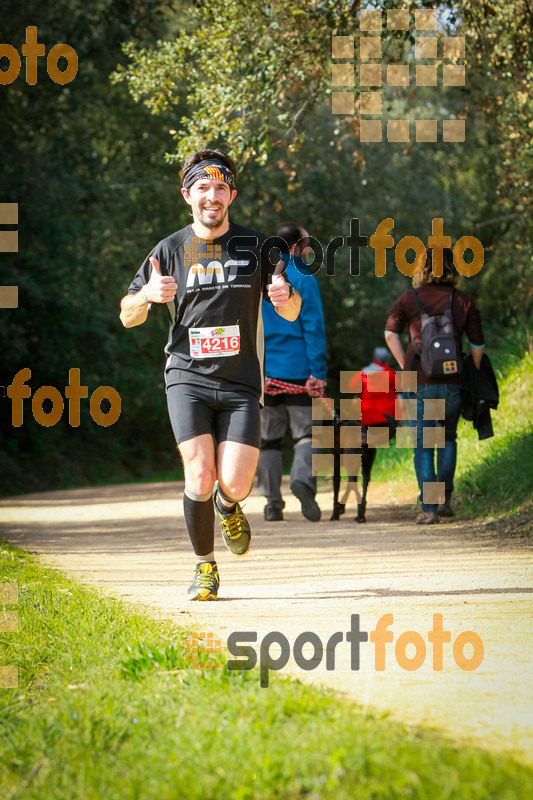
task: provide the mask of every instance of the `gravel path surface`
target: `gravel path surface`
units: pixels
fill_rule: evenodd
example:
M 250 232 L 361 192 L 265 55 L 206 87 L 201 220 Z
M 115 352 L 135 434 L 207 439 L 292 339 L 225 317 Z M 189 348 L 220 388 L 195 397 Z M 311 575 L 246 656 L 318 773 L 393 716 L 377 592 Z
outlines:
M 195 567 L 181 511 L 182 484 L 161 482 L 29 495 L 0 501 L 0 535 L 21 548 L 38 553 L 42 562 L 131 601 L 140 602 L 182 625 L 218 636 L 224 645 L 229 634 L 238 631 L 257 632 L 256 653 L 266 633 L 280 631 L 292 649 L 300 633 L 314 632 L 315 648 L 308 642 L 300 652 L 314 669 L 302 670 L 292 657 L 281 672 L 326 685 L 357 700 L 365 708 L 388 712 L 405 722 L 437 727 L 452 737 L 496 750 L 509 750 L 523 760 L 533 763 L 533 705 L 532 556 L 530 544 L 523 538 L 488 535 L 482 526 L 455 522 L 433 526 L 414 526 L 415 509 L 369 507 L 366 526 L 353 523 L 353 511 L 339 522 L 308 523 L 300 514 L 298 501 L 286 490 L 285 522 L 265 523 L 261 512 L 265 501 L 254 491 L 244 505 L 253 529 L 253 546 L 247 557 L 236 560 L 217 539 L 217 557 L 221 579 L 218 603 L 189 603 L 184 597 Z M 385 614 L 392 614 L 392 641 L 385 644 L 385 670 L 375 670 L 376 645 L 371 641 L 361 641 L 359 670 L 352 663 L 352 646 L 345 638 L 358 614 L 361 630 L 370 633 Z M 442 614 L 444 629 L 451 632 L 451 642 L 443 644 L 443 669 L 433 670 L 433 647 L 428 640 L 434 614 Z M 482 641 L 485 657 L 475 670 L 462 670 L 453 657 L 473 658 L 474 645 L 452 644 L 463 631 L 474 631 Z M 331 492 L 319 495 L 325 521 L 330 517 Z M 403 669 L 415 655 L 421 661 L 426 648 L 425 660 L 418 669 Z M 338 631 L 344 635 L 336 646 L 327 640 Z M 334 669 L 326 670 L 326 656 L 335 657 Z M 272 657 L 280 653 L 279 646 L 271 645 Z M 325 650 L 321 659 L 317 635 Z

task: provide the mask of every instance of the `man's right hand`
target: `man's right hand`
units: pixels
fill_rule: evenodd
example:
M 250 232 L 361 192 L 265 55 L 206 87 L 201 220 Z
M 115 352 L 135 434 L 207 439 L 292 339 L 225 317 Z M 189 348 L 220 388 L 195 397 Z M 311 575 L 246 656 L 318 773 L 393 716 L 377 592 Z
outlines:
M 152 270 L 150 278 L 144 288 L 144 292 L 146 297 L 150 303 L 165 303 L 170 302 L 174 299 L 177 289 L 177 284 L 172 276 L 163 276 L 161 273 L 158 260 L 154 257 L 149 258 L 152 265 Z

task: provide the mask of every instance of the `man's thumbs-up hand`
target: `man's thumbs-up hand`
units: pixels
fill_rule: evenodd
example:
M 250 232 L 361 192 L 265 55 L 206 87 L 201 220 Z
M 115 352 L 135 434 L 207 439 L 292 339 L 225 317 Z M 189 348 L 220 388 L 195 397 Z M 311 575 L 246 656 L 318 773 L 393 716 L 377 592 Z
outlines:
M 158 260 L 154 257 L 149 258 L 152 268 L 151 275 L 148 282 L 144 288 L 144 294 L 150 303 L 167 303 L 174 299 L 177 289 L 177 284 L 172 276 L 163 276 L 161 272 Z
M 268 294 L 271 302 L 274 307 L 285 305 L 288 301 L 290 296 L 290 285 L 285 279 L 281 272 L 285 265 L 281 259 L 274 270 L 271 283 L 268 286 Z

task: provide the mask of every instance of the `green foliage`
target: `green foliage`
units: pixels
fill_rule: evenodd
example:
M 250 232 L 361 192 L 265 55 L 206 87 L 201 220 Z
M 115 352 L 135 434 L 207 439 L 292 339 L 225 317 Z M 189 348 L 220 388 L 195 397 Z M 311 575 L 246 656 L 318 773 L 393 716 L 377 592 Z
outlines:
M 40 4 L 38 18 L 31 19 L 18 2 L 4 3 L 3 39 L 19 47 L 25 39 L 25 24 L 38 22 L 38 40 L 49 48 L 64 40 L 77 50 L 80 72 L 69 85 L 59 86 L 47 77 L 44 58 L 38 61 L 38 84 L 29 87 L 21 76 L 11 85 L 0 87 L 0 101 L 4 123 L 0 131 L 0 182 L 3 200 L 19 204 L 19 253 L 2 256 L 3 284 L 19 286 L 19 308 L 1 310 L 2 385 L 8 385 L 19 368 L 30 367 L 32 392 L 42 385 L 56 387 L 63 393 L 70 368 L 79 368 L 90 395 L 100 384 L 114 386 L 122 397 L 122 416 L 112 429 L 99 428 L 90 417 L 88 400 L 83 400 L 80 428 L 68 426 L 68 408 L 55 428 L 43 428 L 32 420 L 30 401 L 25 401 L 24 426 L 13 429 L 7 400 L 0 422 L 0 467 L 3 493 L 146 475 L 147 466 L 171 469 L 176 460 L 174 447 L 168 447 L 170 428 L 167 421 L 164 394 L 153 392 L 154 385 L 162 386 L 163 349 L 168 321 L 162 312 L 135 336 L 124 331 L 118 319 L 119 303 L 145 253 L 176 225 L 178 197 L 175 175 L 162 161 L 172 121 L 165 116 L 156 122 L 144 108 L 133 103 L 124 87 L 110 85 L 109 74 L 116 65 L 124 39 L 152 40 L 162 29 L 166 4 L 163 0 L 130 0 L 118 4 L 110 0 L 46 0 Z
M 518 335 L 530 323 L 533 307 L 532 156 L 531 4 L 528 0 L 452 1 L 440 3 L 440 37 L 446 33 L 466 36 L 466 89 L 384 88 L 383 118 L 466 117 L 468 135 L 464 143 L 361 144 L 357 118 L 331 115 L 331 35 L 353 34 L 358 62 L 360 0 L 248 2 L 245 7 L 235 0 L 199 0 L 192 4 L 154 0 L 43 0 L 35 20 L 14 0 L 3 5 L 3 40 L 20 48 L 28 24 L 38 23 L 38 38 L 48 49 L 57 42 L 68 42 L 78 53 L 79 73 L 71 83 L 60 87 L 47 77 L 44 58 L 38 60 L 38 84 L 29 87 L 22 77 L 0 89 L 0 184 L 4 201 L 20 203 L 20 253 L 2 255 L 3 285 L 19 285 L 19 309 L 1 309 L 2 385 L 8 386 L 17 370 L 30 366 L 32 391 L 43 385 L 66 387 L 69 368 L 78 367 L 90 394 L 100 385 L 114 386 L 122 397 L 122 418 L 110 429 L 99 428 L 89 415 L 88 401 L 82 401 L 81 427 L 72 429 L 66 417 L 52 429 L 35 424 L 27 399 L 23 428 L 12 428 L 7 400 L 0 423 L 0 467 L 3 493 L 111 480 L 130 480 L 175 470 L 177 458 L 166 412 L 162 375 L 167 322 L 166 310 L 153 311 L 147 324 L 126 332 L 118 321 L 118 304 L 142 259 L 156 242 L 190 220 L 178 192 L 176 162 L 201 144 L 222 144 L 236 157 L 240 168 L 238 197 L 232 209 L 235 220 L 271 234 L 286 218 L 300 221 L 325 247 L 335 236 L 348 237 L 350 218 L 359 218 L 362 234 L 371 237 L 381 219 L 393 217 L 395 241 L 408 234 L 427 241 L 433 217 L 442 217 L 453 244 L 462 235 L 476 235 L 485 246 L 485 267 L 462 286 L 476 297 L 484 317 Z M 337 254 L 335 276 L 318 271 L 328 330 L 329 385 L 337 393 L 339 371 L 361 367 L 381 340 L 390 303 L 409 282 L 396 270 L 391 250 L 385 279 L 373 275 L 373 250 L 361 249 L 361 275 L 350 274 L 350 252 L 345 245 Z M 383 63 L 413 60 L 414 39 L 410 34 L 383 31 Z M 374 0 L 364 5 L 386 12 L 397 0 Z M 434 7 L 432 0 L 422 1 L 415 7 Z
M 497 756 L 465 745 L 455 746 L 433 732 L 405 727 L 325 692 L 276 677 L 268 689 L 260 689 L 257 672 L 235 674 L 226 669 L 196 670 L 183 660 L 184 631 L 132 607 L 74 583 L 34 562 L 27 554 L 7 547 L 0 549 L 0 580 L 19 583 L 20 632 L 0 634 L 0 663 L 19 666 L 19 687 L 0 691 L 0 794 L 10 800 L 149 800 L 153 798 L 199 800 L 290 800 L 319 797 L 323 800 L 388 800 L 392 797 L 440 800 L 517 800 L 526 796 L 533 772 L 509 757 Z

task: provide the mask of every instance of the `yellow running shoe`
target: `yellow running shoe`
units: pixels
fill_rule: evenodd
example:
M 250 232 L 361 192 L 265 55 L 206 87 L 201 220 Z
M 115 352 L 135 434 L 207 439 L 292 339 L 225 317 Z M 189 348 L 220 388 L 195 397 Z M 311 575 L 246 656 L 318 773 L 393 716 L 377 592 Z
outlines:
M 240 504 L 236 503 L 235 508 L 230 514 L 226 515 L 221 513 L 217 504 L 216 500 L 218 489 L 218 482 L 213 490 L 214 508 L 220 520 L 222 537 L 226 546 L 233 555 L 240 557 L 246 555 L 250 549 L 252 535 L 249 523 L 241 508 Z
M 220 582 L 216 563 L 201 562 L 196 569 L 193 582 L 189 588 L 187 594 L 188 600 L 199 600 L 204 601 L 217 599 L 217 594 Z

